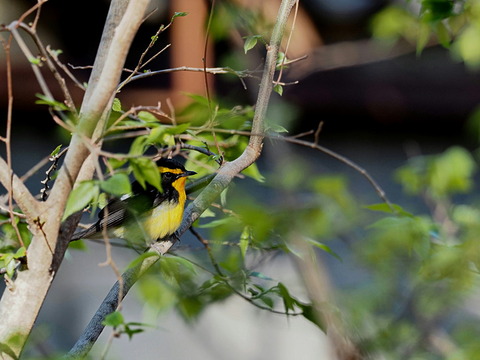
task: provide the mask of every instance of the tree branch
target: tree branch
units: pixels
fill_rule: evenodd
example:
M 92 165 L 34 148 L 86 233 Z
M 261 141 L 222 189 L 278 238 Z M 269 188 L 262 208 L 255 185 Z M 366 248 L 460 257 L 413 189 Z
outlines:
M 76 131 L 73 135 L 66 158 L 47 202 L 43 203 L 45 211 L 38 216 L 36 223 L 37 228 L 33 229 L 34 237 L 28 249 L 27 256 L 28 270 L 19 271 L 11 289 L 4 291 L 0 304 L 0 318 L 2 322 L 0 329 L 0 358 L 5 359 L 19 359 L 23 348 L 64 254 L 70 236 L 79 218 L 75 217 L 63 224 L 59 235 L 60 227 L 66 201 L 81 167 L 88 155 L 88 151 L 82 140 L 84 136 L 91 137 L 92 133 L 99 134 L 103 132 L 104 122 L 99 120 L 107 113 L 124 65 L 125 58 L 135 34 L 142 21 L 149 0 L 113 0 L 89 84 L 81 109 Z M 16 197 L 21 204 L 23 198 L 29 201 L 26 189 L 19 179 L 14 178 Z M 0 160 L 0 170 L 6 169 Z M 5 173 L 0 171 L 0 178 L 6 177 Z

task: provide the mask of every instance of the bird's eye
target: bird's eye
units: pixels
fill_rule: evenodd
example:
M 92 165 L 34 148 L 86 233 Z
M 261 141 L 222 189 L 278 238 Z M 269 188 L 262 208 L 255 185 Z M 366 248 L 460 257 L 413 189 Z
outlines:
M 162 177 L 163 179 L 168 181 L 169 180 L 173 179 L 174 174 L 170 172 L 166 172 L 162 174 Z

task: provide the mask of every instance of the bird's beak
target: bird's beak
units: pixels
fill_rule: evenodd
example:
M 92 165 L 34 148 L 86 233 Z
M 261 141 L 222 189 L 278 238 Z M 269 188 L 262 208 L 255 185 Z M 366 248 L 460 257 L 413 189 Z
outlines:
M 196 172 L 192 171 L 187 171 L 179 175 L 179 177 L 186 177 L 191 176 L 197 174 Z

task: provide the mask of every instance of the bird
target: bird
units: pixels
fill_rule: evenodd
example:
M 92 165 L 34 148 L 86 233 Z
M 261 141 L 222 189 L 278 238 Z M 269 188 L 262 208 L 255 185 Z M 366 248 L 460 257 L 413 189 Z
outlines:
M 106 234 L 109 238 L 119 238 L 135 244 L 142 244 L 142 241 L 148 245 L 154 242 L 175 234 L 182 220 L 186 198 L 185 185 L 187 177 L 197 174 L 193 171 L 187 171 L 183 165 L 177 161 L 172 159 L 161 158 L 155 162 L 161 177 L 161 191 L 147 182 L 144 187 L 137 181 L 132 182 L 132 193 L 124 196 L 110 200 L 105 207 L 98 212 L 98 221 L 88 228 L 73 234 L 71 241 L 83 239 L 104 239 Z

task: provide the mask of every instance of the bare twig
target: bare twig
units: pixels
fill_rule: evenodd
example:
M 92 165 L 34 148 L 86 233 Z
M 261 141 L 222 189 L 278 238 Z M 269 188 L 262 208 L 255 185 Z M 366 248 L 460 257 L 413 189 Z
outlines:
M 39 50 L 43 60 L 59 84 L 65 98 L 65 103 L 68 107 L 70 112 L 76 116 L 77 112 L 73 99 L 67 86 L 65 80 L 61 75 L 55 66 L 54 62 L 52 62 L 49 55 L 50 53 L 43 44 L 41 40 L 35 30 L 35 28 L 30 27 L 23 23 L 19 23 L 18 26 L 27 32 L 32 38 L 37 46 L 38 50 Z M 52 95 L 47 95 L 52 99 L 54 99 Z M 55 60 L 58 62 L 58 59 Z
M 335 152 L 327 148 L 311 142 L 298 139 L 299 138 L 291 137 L 283 138 L 279 136 L 277 139 L 284 140 L 291 143 L 300 145 L 320 151 L 343 163 L 348 166 L 352 168 L 365 177 L 368 181 L 373 187 L 383 202 L 388 205 L 390 209 L 393 213 L 397 213 L 397 211 L 392 204 L 386 195 L 385 191 L 382 188 L 372 176 L 362 167 L 346 157 Z
M 9 179 L 8 186 L 6 186 L 8 193 L 8 202 L 10 221 L 15 231 L 18 240 L 22 247 L 25 246 L 19 231 L 17 223 L 15 220 L 13 205 L 14 198 L 13 193 L 13 172 L 12 167 L 11 144 L 12 115 L 13 105 L 13 87 L 12 80 L 11 57 L 11 51 L 10 53 L 12 37 L 9 37 L 8 41 L 3 44 L 6 53 L 7 75 L 7 87 L 8 97 L 7 118 L 6 135 L 4 140 L 5 142 Z

